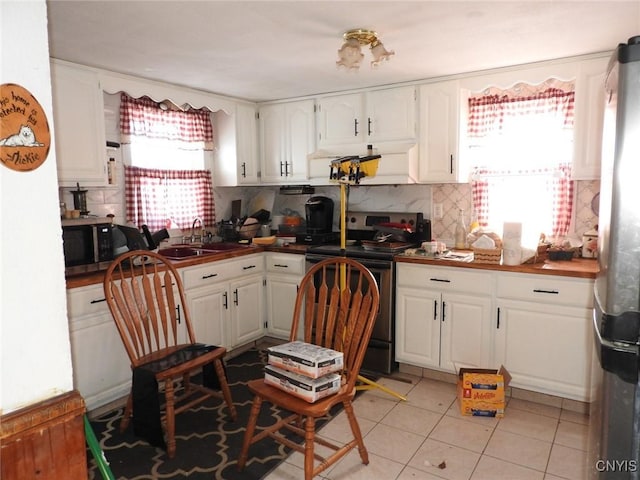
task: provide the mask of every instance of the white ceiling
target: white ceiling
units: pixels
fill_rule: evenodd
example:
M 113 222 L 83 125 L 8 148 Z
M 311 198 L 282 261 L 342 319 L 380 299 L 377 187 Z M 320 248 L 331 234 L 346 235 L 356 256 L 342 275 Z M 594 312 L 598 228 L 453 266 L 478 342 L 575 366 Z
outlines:
M 80 1 L 48 0 L 50 50 L 52 57 L 123 73 L 255 101 L 273 100 L 411 81 L 564 57 L 612 50 L 617 44 L 640 32 L 640 1 L 572 1 L 550 0 L 507 1 L 276 1 Z M 365 48 L 365 62 L 358 73 L 336 68 L 337 52 L 341 45 L 343 32 L 354 28 L 367 28 L 377 31 L 385 46 L 397 53 L 373 71 L 369 66 L 370 54 Z

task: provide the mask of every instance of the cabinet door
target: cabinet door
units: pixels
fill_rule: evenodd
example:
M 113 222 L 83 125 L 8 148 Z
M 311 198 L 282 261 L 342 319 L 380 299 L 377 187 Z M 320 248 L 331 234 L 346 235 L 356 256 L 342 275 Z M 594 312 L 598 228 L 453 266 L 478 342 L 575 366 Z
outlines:
M 460 94 L 458 81 L 444 82 L 424 85 L 420 87 L 420 148 L 419 181 L 423 183 L 449 183 L 463 180 L 458 170 L 459 164 L 458 154 L 459 106 L 459 98 Z
M 363 123 L 363 95 L 359 93 L 353 94 L 340 95 L 321 98 L 318 103 L 318 145 L 320 148 L 337 145 L 362 144 L 365 142 L 367 125 Z
M 253 105 L 238 104 L 236 107 L 236 136 L 237 174 L 238 184 L 257 184 L 259 181 L 258 170 L 259 172 L 259 162 L 257 150 L 257 127 L 256 112 Z
M 572 173 L 572 178 L 576 180 L 587 180 L 600 178 L 600 171 L 602 147 L 602 137 L 605 102 L 605 91 L 604 87 L 608 58 L 601 58 L 583 62 L 580 66 L 580 71 L 576 80 L 575 95 L 574 154 Z
M 61 186 L 75 186 L 77 182 L 82 186 L 104 186 L 108 184 L 106 166 L 107 162 L 106 155 L 103 96 L 100 88 L 98 76 L 94 72 L 52 62 L 52 95 L 58 181 Z
M 267 315 L 267 330 L 269 334 L 277 338 L 288 339 L 290 334 L 294 307 L 298 289 L 299 282 L 299 278 L 291 276 L 281 276 L 269 275 L 266 281 Z
M 495 363 L 505 365 L 512 377 L 511 385 L 583 401 L 590 401 L 590 372 L 593 350 L 591 310 L 582 308 L 498 299 L 497 304 L 498 308 L 495 328 Z
M 287 123 L 284 105 L 280 104 L 274 105 L 266 105 L 261 107 L 259 117 L 261 150 L 260 154 L 261 164 L 261 177 L 263 182 L 279 182 L 284 179 L 285 165 L 287 160 L 286 149 L 286 129 Z
M 230 347 L 236 347 L 257 339 L 264 335 L 264 302 L 263 297 L 264 293 L 262 276 L 253 275 L 248 277 L 231 282 L 229 288 L 231 316 L 230 321 Z
M 228 323 L 229 313 L 229 294 L 227 288 L 227 284 L 223 283 L 210 287 L 195 289 L 191 290 L 186 293 L 186 297 L 196 340 L 196 341 L 213 345 L 227 347 L 228 343 L 225 328 Z
M 454 373 L 461 367 L 490 368 L 491 298 L 478 296 L 459 294 L 445 294 L 440 308 L 441 336 L 440 367 Z
M 286 105 L 288 157 L 285 166 L 285 181 L 300 181 L 308 179 L 308 155 L 315 150 L 315 123 L 314 100 L 307 100 L 290 103 Z
M 426 290 L 401 287 L 397 288 L 396 307 L 396 361 L 404 362 L 423 367 L 438 367 L 440 352 L 440 324 L 439 315 L 440 293 Z
M 130 362 L 113 319 L 107 309 L 106 313 L 70 319 L 70 337 L 74 387 L 79 391 L 84 399 L 89 410 L 99 407 L 127 395 L 130 387 L 131 379 Z
M 415 140 L 416 134 L 416 110 L 415 87 L 409 86 L 368 92 L 366 101 L 367 111 L 366 125 L 367 141 L 372 143 L 388 141 L 408 141 Z

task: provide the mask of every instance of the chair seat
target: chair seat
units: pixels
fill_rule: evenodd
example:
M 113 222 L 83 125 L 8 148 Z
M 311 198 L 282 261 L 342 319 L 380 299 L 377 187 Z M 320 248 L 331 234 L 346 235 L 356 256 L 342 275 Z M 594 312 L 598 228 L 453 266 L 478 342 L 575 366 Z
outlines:
M 154 371 L 156 378 L 160 381 L 177 375 L 181 375 L 183 372 L 191 370 L 210 363 L 225 356 L 227 350 L 223 347 L 212 347 L 210 350 L 188 359 L 188 350 L 191 344 L 185 344 L 159 350 L 138 360 L 138 366 L 149 367 Z
M 335 405 L 348 399 L 352 400 L 356 392 L 354 387 L 349 393 L 347 385 L 343 385 L 339 391 L 313 403 L 308 402 L 274 386 L 268 384 L 262 379 L 248 381 L 248 389 L 255 395 L 259 395 L 262 399 L 281 406 L 286 409 L 292 411 L 304 416 L 310 416 L 316 418 L 322 417 L 328 414 L 330 409 Z

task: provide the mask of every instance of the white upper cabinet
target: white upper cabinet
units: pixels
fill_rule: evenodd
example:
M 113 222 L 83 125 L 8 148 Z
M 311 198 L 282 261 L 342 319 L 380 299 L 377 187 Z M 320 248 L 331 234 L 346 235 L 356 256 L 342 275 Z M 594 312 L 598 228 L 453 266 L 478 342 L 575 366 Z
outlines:
M 385 142 L 405 142 L 416 141 L 416 102 L 414 85 L 366 92 L 321 97 L 318 101 L 318 148 L 329 150 L 333 147 L 352 146 L 355 153 L 361 153 L 365 144 Z
M 320 98 L 318 102 L 318 147 L 323 148 L 328 146 L 358 144 L 365 142 L 365 131 L 362 124 L 363 119 L 364 99 L 363 94 L 359 93 Z
M 313 100 L 303 100 L 288 103 L 261 105 L 259 115 L 261 179 L 263 183 L 283 183 L 305 181 L 308 177 L 308 155 L 315 150 L 315 113 Z
M 366 142 L 374 144 L 384 142 L 415 141 L 416 135 L 416 90 L 414 86 L 371 91 L 366 93 Z
M 466 181 L 459 162 L 459 130 L 461 110 L 460 99 L 460 85 L 458 81 L 448 81 L 422 85 L 419 93 L 420 115 L 420 148 L 419 183 L 450 183 L 458 181 Z
M 222 111 L 215 112 L 213 116 L 215 123 L 214 135 L 217 135 L 218 148 L 214 164 L 214 183 L 218 186 L 259 185 L 259 161 L 257 145 L 257 114 L 255 104 L 238 103 L 236 106 L 235 115 L 229 115 Z
M 104 186 L 108 185 L 103 96 L 98 75 L 94 72 L 55 61 L 52 61 L 51 67 L 52 75 L 52 95 L 58 180 L 60 186 L 75 186 L 78 182 L 82 187 L 97 186 Z
M 600 178 L 600 173 L 602 146 L 602 135 L 605 101 L 605 93 L 604 86 L 608 57 L 583 62 L 580 66 L 579 72 L 576 82 L 575 111 L 574 142 L 574 154 L 572 176 L 574 180 L 588 180 Z

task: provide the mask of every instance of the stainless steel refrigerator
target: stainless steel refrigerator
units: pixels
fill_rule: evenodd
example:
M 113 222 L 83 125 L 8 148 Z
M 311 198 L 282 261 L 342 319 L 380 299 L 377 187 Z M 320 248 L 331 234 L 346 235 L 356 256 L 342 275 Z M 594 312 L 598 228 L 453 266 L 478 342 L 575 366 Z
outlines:
M 598 361 L 593 370 L 594 399 L 591 406 L 588 466 L 591 479 L 640 479 L 640 384 L 639 380 L 640 358 L 640 35 L 617 47 L 608 65 L 605 86 L 606 103 L 604 122 L 601 185 L 599 216 L 598 260 L 600 269 L 595 281 L 594 334 Z

